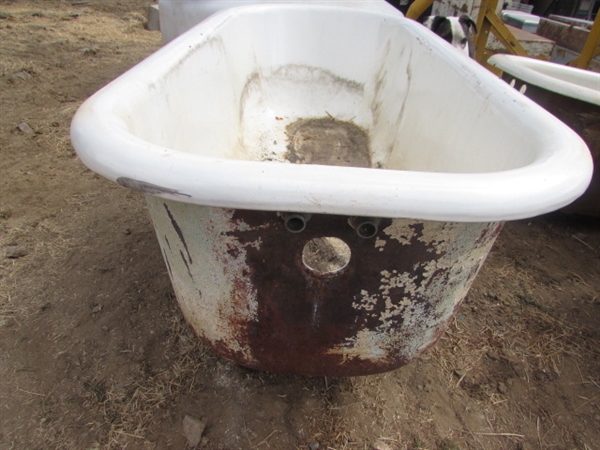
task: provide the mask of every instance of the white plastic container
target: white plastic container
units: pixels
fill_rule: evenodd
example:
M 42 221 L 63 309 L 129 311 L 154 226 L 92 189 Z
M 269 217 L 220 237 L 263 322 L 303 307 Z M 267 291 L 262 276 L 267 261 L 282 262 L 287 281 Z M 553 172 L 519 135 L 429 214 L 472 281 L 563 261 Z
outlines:
M 159 0 L 161 31 L 164 42 L 168 42 L 217 12 L 226 9 L 257 4 L 294 4 L 321 5 L 334 5 L 341 8 L 347 8 L 401 15 L 401 13 L 384 0 Z
M 540 17 L 529 13 L 519 11 L 507 10 L 502 12 L 502 20 L 507 24 L 531 33 L 535 34 L 539 25 L 540 21 Z
M 505 220 L 535 216 L 567 205 L 585 190 L 593 167 L 585 143 L 565 125 L 417 23 L 397 15 L 326 6 L 270 5 L 227 10 L 207 19 L 101 90 L 81 106 L 72 123 L 72 143 L 86 166 L 110 179 L 146 194 L 154 225 L 182 311 L 203 341 L 227 358 L 257 369 L 317 375 L 355 375 L 390 370 L 411 360 L 436 341 L 461 303 Z M 311 262 L 317 254 L 327 254 L 324 264 Z

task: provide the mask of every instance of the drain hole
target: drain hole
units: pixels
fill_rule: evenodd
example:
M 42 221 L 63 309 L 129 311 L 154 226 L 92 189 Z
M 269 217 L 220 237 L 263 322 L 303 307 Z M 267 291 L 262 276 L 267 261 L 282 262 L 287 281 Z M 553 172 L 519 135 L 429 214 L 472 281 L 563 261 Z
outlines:
M 333 237 L 323 237 L 321 238 L 315 238 L 307 242 L 302 251 L 302 261 L 305 266 L 314 272 L 319 275 L 326 275 L 335 273 L 341 270 L 347 266 L 350 260 L 351 252 L 349 247 L 343 240 Z

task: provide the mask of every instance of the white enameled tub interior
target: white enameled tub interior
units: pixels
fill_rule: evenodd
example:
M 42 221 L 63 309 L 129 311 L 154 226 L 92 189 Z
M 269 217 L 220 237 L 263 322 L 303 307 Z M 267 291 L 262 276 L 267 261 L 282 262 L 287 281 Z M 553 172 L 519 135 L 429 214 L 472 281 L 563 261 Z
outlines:
M 532 216 L 557 209 L 572 201 L 585 190 L 592 172 L 591 158 L 583 141 L 562 123 L 414 21 L 395 15 L 316 5 L 265 5 L 231 9 L 214 15 L 175 40 L 93 96 L 79 109 L 72 126 L 72 143 L 85 164 L 97 172 L 128 187 L 165 198 L 203 205 L 247 209 L 462 221 L 496 221 Z M 343 145 L 327 147 L 332 161 L 318 159 L 311 164 L 295 164 L 289 154 L 299 140 L 320 139 L 329 133 L 345 135 L 337 143 L 352 140 L 352 132 L 364 135 L 367 155 L 357 167 L 340 167 L 336 158 Z M 293 134 L 312 118 L 321 128 L 320 135 Z

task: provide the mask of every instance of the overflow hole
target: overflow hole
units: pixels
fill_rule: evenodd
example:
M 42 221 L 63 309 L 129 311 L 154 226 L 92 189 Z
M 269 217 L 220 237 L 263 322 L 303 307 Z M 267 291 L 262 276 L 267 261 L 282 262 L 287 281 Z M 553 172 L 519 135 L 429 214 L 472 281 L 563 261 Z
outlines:
M 350 247 L 341 239 L 333 237 L 313 238 L 305 244 L 302 253 L 302 263 L 309 269 L 319 275 L 326 275 L 333 274 L 340 271 L 346 267 L 350 261 L 351 253 Z

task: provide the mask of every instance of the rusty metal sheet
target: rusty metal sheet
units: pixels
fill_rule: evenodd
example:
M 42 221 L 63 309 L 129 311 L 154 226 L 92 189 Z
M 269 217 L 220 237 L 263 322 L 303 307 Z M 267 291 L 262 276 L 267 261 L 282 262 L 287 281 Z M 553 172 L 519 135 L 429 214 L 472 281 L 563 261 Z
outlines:
M 313 214 L 302 232 L 289 233 L 277 212 L 237 210 L 191 205 L 147 196 L 157 234 L 183 314 L 203 341 L 221 355 L 247 367 L 268 371 L 309 375 L 346 376 L 370 374 L 391 370 L 405 364 L 433 344 L 443 332 L 462 301 L 501 228 L 500 223 L 463 223 L 421 222 L 405 219 L 381 219 L 377 233 L 371 238 L 360 238 L 345 216 Z M 333 269 L 306 266 L 306 247 L 314 238 L 336 238 L 344 242 L 347 255 L 333 242 L 329 249 L 322 249 Z

